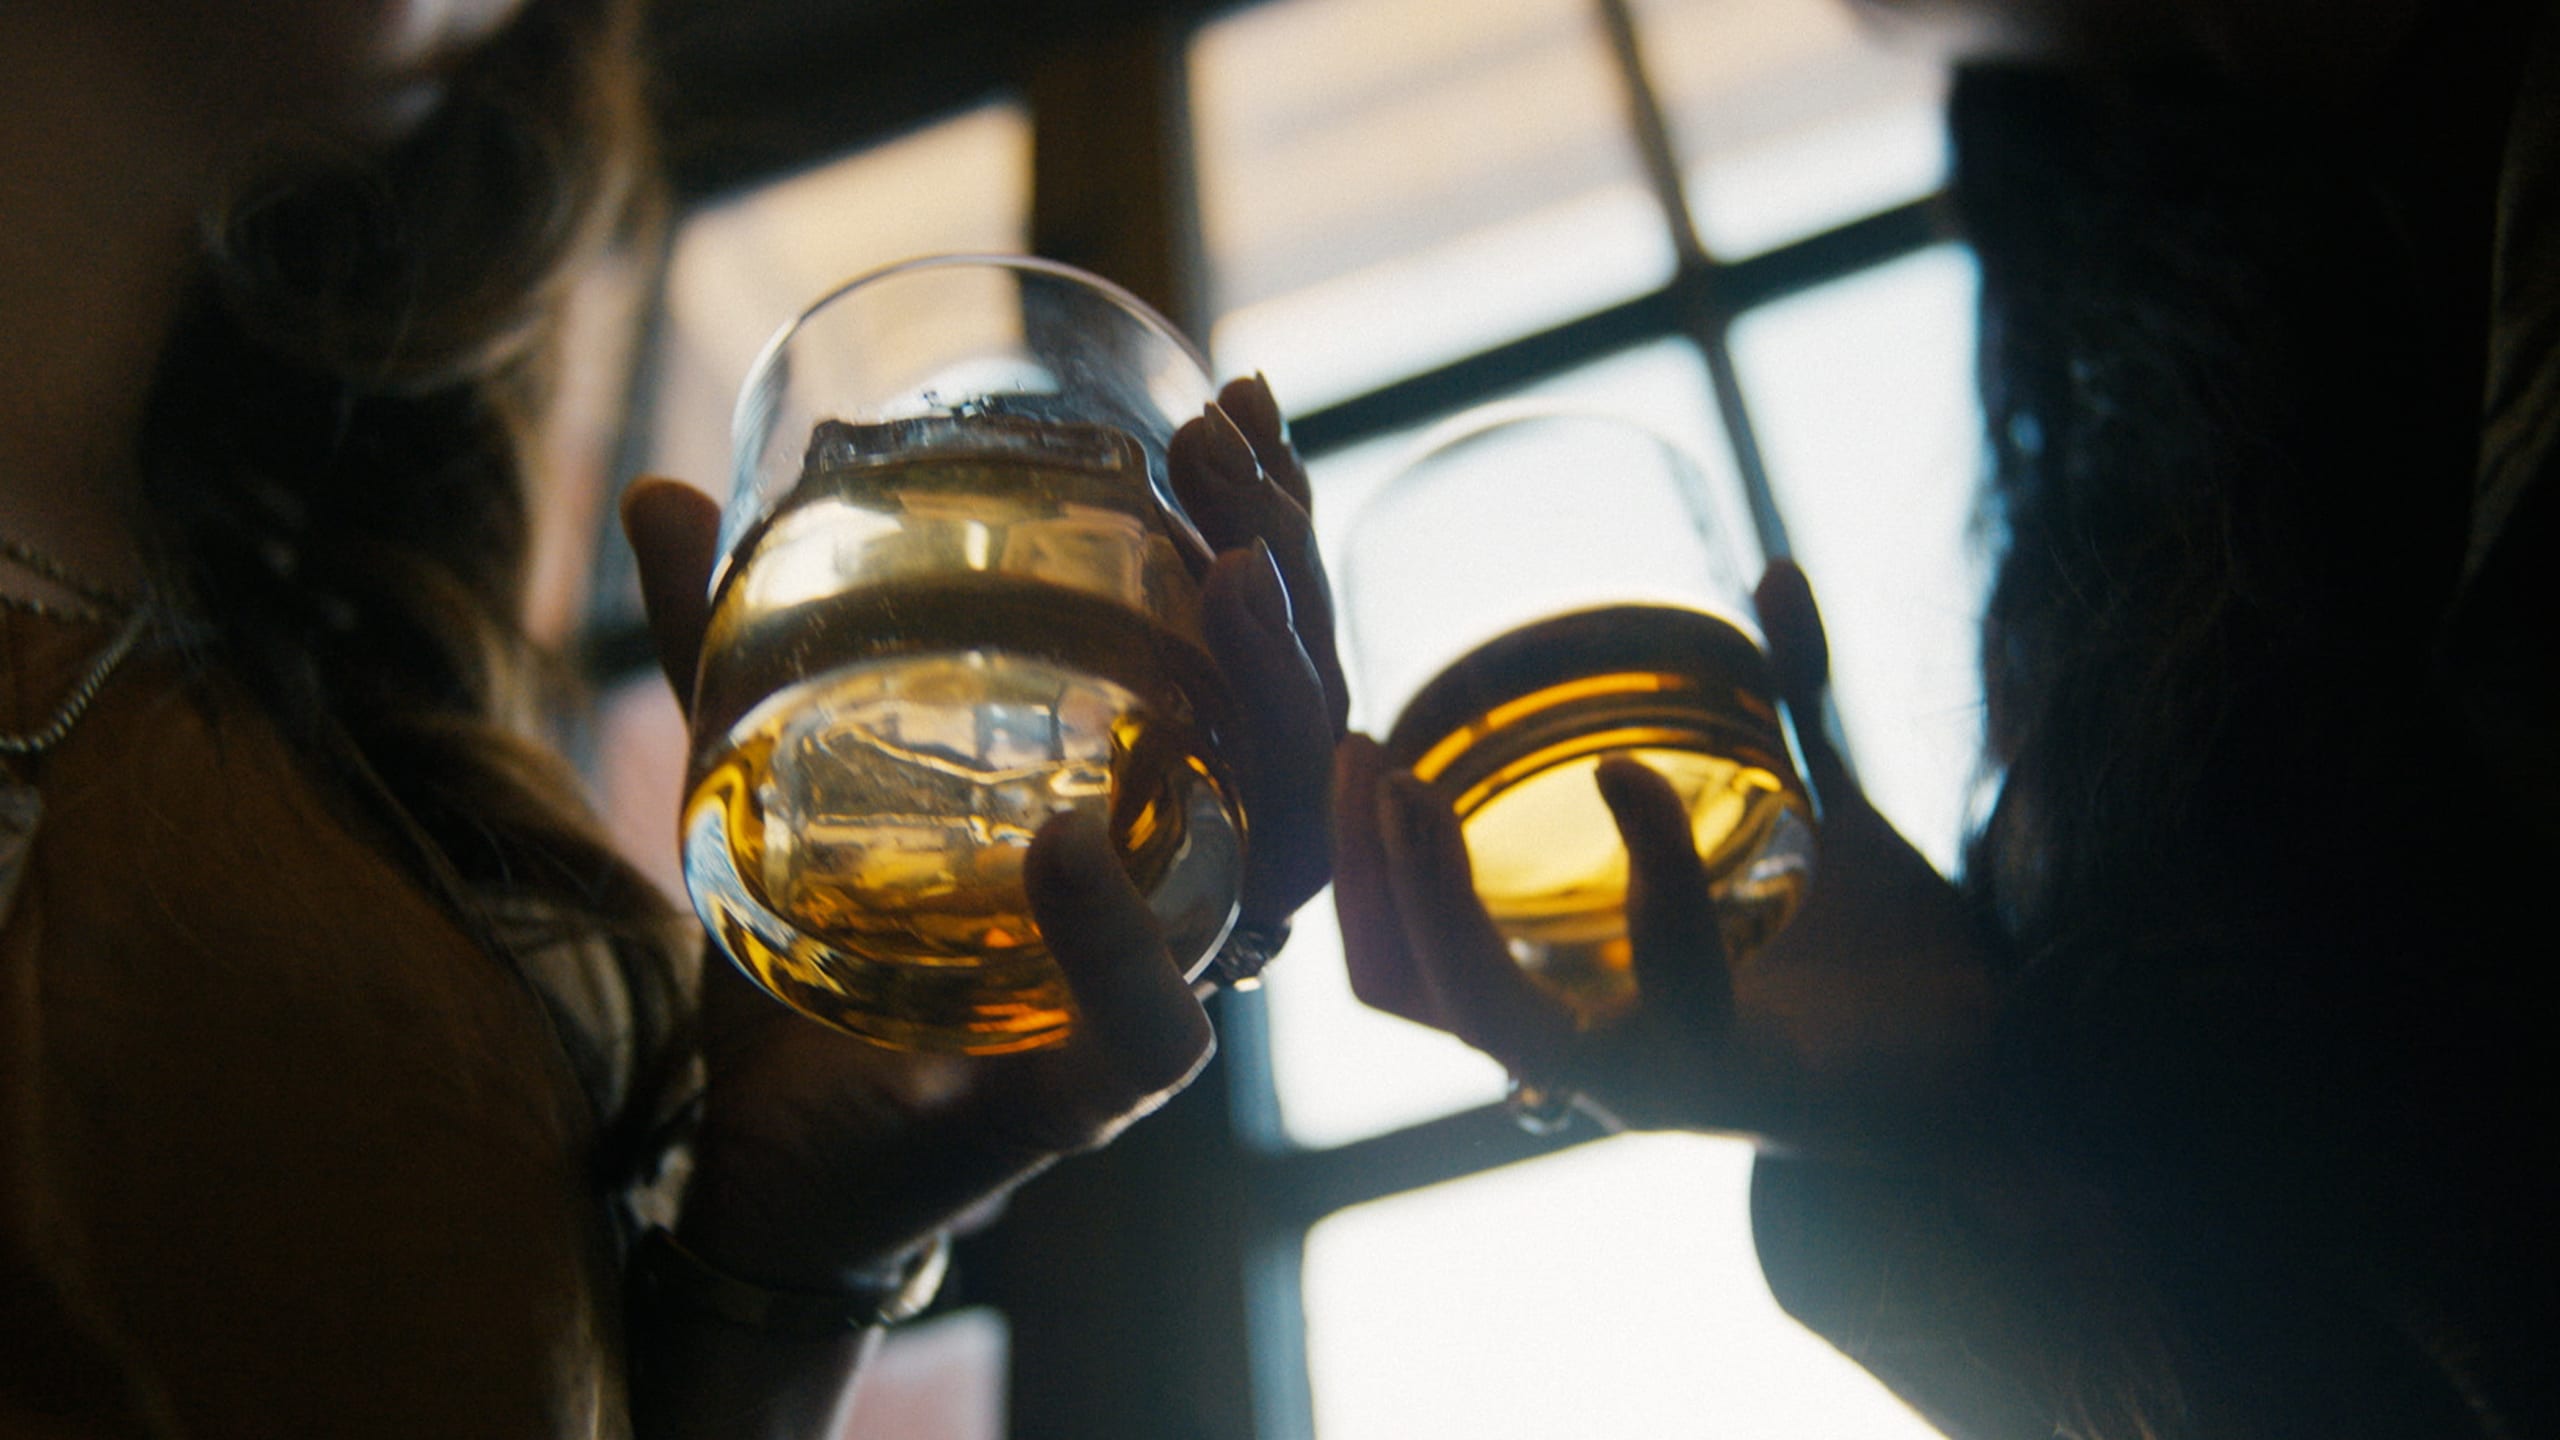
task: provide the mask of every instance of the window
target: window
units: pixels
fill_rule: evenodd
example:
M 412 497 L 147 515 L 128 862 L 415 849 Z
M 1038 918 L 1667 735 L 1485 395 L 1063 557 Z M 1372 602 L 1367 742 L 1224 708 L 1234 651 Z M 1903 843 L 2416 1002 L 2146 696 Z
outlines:
M 1929 1435 L 1888 1392 L 1778 1310 L 1758 1274 L 1747 1224 L 1748 1148 L 1692 1136 L 1640 1136 L 1609 1141 L 1353 1206 L 1316 1222 L 1302 1268 L 1316 1433 L 1328 1440 L 1403 1440 L 1416 1436 L 1465 1436 L 1483 1440 L 1711 1435 L 1796 1440 Z
M 878 263 L 934 249 L 1029 250 L 1100 270 L 1154 300 L 1209 344 L 1221 372 L 1267 371 L 1310 458 L 1328 541 L 1415 435 L 1451 414 L 1506 396 L 1571 396 L 1640 416 L 1689 443 L 1761 552 L 1799 555 L 1821 591 L 1834 645 L 1838 726 L 1870 792 L 1937 864 L 1954 866 L 1980 740 L 1972 632 L 1984 576 L 1973 542 L 1972 262 L 1933 222 L 1944 166 L 1937 73 L 1867 46 L 1842 0 L 1133 0 L 1034 19 L 992 1 L 726 7 L 705 1 L 661 6 L 668 138 L 683 207 L 655 279 L 621 461 L 724 489 L 729 398 L 764 335 L 822 288 Z M 1499 1110 L 1499 1069 L 1452 1040 L 1362 1009 L 1347 995 L 1328 903 L 1319 898 L 1261 992 L 1216 1001 L 1223 1055 L 1188 1093 L 1113 1146 L 1026 1186 L 1002 1223 L 961 1242 L 948 1305 L 981 1318 L 915 1342 L 909 1373 L 982 1378 L 941 1422 L 896 1407 L 902 1434 L 1323 1440 L 1460 1435 L 1925 1436 L 1925 1425 L 1770 1302 L 1748 1244 L 1745 1148 L 1700 1137 L 1527 1137 Z M 627 561 L 603 525 L 586 646 L 608 699 L 594 737 L 599 778 L 635 849 L 671 882 L 680 731 L 639 639 Z
M 1284 405 L 1299 413 L 1661 286 L 1675 258 L 1622 113 L 1608 41 L 1586 0 L 1488 0 L 1457 7 L 1434 0 L 1294 0 L 1249 8 L 1204 28 L 1191 48 L 1190 75 L 1212 308 L 1211 351 L 1222 366 L 1268 371 Z

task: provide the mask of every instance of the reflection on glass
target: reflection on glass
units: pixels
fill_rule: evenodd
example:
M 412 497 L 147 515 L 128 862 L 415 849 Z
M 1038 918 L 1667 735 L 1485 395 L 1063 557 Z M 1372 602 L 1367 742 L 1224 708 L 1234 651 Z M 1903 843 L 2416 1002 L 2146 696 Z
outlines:
M 1746 256 L 1927 194 L 1940 185 L 1947 167 L 1941 108 L 1944 85 L 1942 67 L 1923 56 L 1894 52 L 1863 31 L 1846 0 L 1633 0 L 1646 68 L 1665 109 L 1699 236 L 1710 253 L 1728 259 Z
M 1735 326 L 1736 363 L 1792 546 L 1816 586 L 1830 639 L 1836 701 L 1846 739 L 1871 799 L 1942 872 L 1954 866 L 1980 762 L 1982 709 L 1977 635 L 1988 574 L 1974 528 L 1981 460 L 1979 407 L 1972 389 L 1975 273 L 1969 252 L 1945 246 L 1755 311 Z
M 1218 369 L 1267 369 L 1285 405 L 1301 411 L 1653 288 L 1670 275 L 1672 254 L 1658 208 L 1642 183 L 1619 78 L 1588 0 L 1273 0 L 1206 26 L 1191 55 L 1201 205 L 1211 271 Z
M 1303 1268 L 1307 1348 L 1318 1440 L 1389 1440 L 1462 1435 L 1474 1440 L 1702 1436 L 1762 1440 L 1924 1440 L 1936 1433 L 1854 1364 L 1781 1312 L 1768 1292 L 1748 1235 L 1748 1146 L 1687 1135 L 1619 1138 L 1352 1208 L 1321 1221 L 1308 1235 Z

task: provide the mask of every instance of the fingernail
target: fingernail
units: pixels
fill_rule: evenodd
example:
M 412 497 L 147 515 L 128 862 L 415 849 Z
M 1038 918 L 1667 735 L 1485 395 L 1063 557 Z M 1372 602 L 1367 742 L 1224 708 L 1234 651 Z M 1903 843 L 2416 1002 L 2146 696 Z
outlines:
M 1241 489 L 1257 483 L 1260 477 L 1257 462 L 1249 442 L 1232 418 L 1220 407 L 1212 403 L 1205 408 L 1208 456 L 1213 470 L 1232 486 Z
M 1252 403 L 1259 425 L 1276 438 L 1287 441 L 1286 423 L 1266 375 L 1258 370 L 1252 377 Z
M 1258 622 L 1276 635 L 1293 635 L 1293 615 L 1285 584 L 1274 556 L 1263 539 L 1255 536 L 1250 547 L 1254 559 L 1248 563 L 1243 589 L 1246 606 Z

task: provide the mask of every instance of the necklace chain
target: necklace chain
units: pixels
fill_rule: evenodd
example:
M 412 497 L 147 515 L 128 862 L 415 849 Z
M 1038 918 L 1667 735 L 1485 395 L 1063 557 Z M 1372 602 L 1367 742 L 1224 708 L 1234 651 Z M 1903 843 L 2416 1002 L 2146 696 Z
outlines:
M 134 597 L 84 579 L 62 563 L 24 543 L 0 534 L 0 557 L 72 593 L 91 606 L 109 613 L 123 613 L 135 604 Z
M 40 757 L 62 741 L 83 716 L 120 663 L 131 653 L 147 627 L 150 611 L 130 597 L 83 580 L 59 562 L 10 537 L 0 535 L 0 559 L 12 563 L 77 596 L 79 604 L 57 605 L 19 596 L 0 595 L 0 606 L 48 618 L 100 624 L 121 617 L 122 625 L 42 726 L 24 733 L 0 733 L 0 756 Z
M 60 704 L 45 725 L 33 731 L 19 734 L 0 734 L 0 755 L 41 756 L 62 740 L 83 715 L 117 667 L 138 642 L 147 621 L 147 612 L 137 610 L 96 658 L 86 673 Z
M 84 602 L 75 601 L 55 602 L 0 591 L 0 608 L 63 622 L 99 625 L 112 624 L 120 618 L 121 612 L 107 610 Z

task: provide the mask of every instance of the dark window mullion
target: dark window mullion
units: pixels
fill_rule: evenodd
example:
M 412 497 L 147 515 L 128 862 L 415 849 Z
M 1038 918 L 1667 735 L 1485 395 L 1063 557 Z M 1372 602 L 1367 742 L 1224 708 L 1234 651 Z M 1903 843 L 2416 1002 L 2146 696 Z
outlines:
M 1651 340 L 1692 333 L 1696 302 L 1681 300 L 1676 277 L 1673 284 L 1291 419 L 1293 436 L 1311 459 L 1445 417 L 1455 411 Z M 1934 200 L 1924 199 L 1842 225 L 1771 252 L 1715 267 L 1716 306 L 1735 314 L 1917 251 L 1947 238 Z
M 1668 289 L 1649 293 L 1393 383 L 1292 420 L 1292 433 L 1304 453 L 1317 458 L 1357 443 L 1423 425 L 1500 394 L 1570 370 L 1611 353 L 1680 331 L 1679 318 Z
M 1399 1130 L 1320 1150 L 1301 1151 L 1264 1158 L 1257 1168 L 1256 1189 L 1274 1221 L 1303 1228 L 1343 1208 L 1546 1155 L 1600 1138 L 1598 1124 L 1580 1117 L 1558 1134 L 1534 1135 L 1523 1129 L 1503 1106 L 1489 1105 L 1449 1114 Z
M 1699 348 L 1709 375 L 1714 403 L 1732 454 L 1764 561 L 1789 557 L 1792 547 L 1741 387 L 1730 344 L 1731 326 L 1746 304 L 1727 282 L 1733 272 L 1708 255 L 1698 239 L 1665 113 L 1644 60 L 1630 0 L 1595 0 L 1612 40 L 1646 170 L 1675 237 L 1680 261 L 1670 290 L 1685 332 Z M 1820 716 L 1797 719 L 1820 727 L 1855 779 L 1856 758 L 1842 732 L 1836 706 L 1826 694 Z
M 1711 268 L 1688 207 L 1675 152 L 1657 95 L 1643 62 L 1635 21 L 1628 0 L 1593 0 L 1624 90 L 1630 131 L 1638 150 L 1641 168 L 1672 236 L 1678 265 L 1684 270 Z
M 1007 1311 L 1013 1341 L 1009 1433 L 1018 1440 L 1076 1440 L 1095 1435 L 1161 1435 L 1189 1440 L 1244 1440 L 1254 1434 L 1248 1250 L 1253 1207 L 1228 1106 L 1233 1067 L 1218 1060 L 1159 1112 L 1102 1151 L 1047 1172 L 1014 1195 L 1004 1223 L 963 1244 L 956 1276 Z M 1033 119 L 1032 249 L 1116 280 L 1181 323 L 1195 324 L 1190 264 L 1197 242 L 1184 137 L 1181 41 L 1188 27 L 1165 7 L 1132 3 L 1078 14 L 1035 36 L 1020 79 Z
M 1624 86 L 1629 120 L 1648 180 L 1673 237 L 1678 269 L 1670 291 L 1683 330 L 1702 352 L 1709 373 L 1714 402 L 1734 457 L 1762 552 L 1773 559 L 1789 553 L 1785 527 L 1769 485 L 1761 451 L 1743 398 L 1728 344 L 1728 331 L 1735 312 L 1723 292 L 1721 268 L 1706 252 L 1696 231 L 1664 111 L 1644 60 L 1630 0 L 1595 0 Z
M 1311 1440 L 1314 1434 L 1312 1381 L 1307 1356 L 1303 1283 L 1304 1248 L 1308 1219 L 1274 1210 L 1270 1188 L 1249 1182 L 1243 1282 L 1250 1353 L 1251 1394 L 1255 1440 Z M 1264 1069 L 1260 1082 L 1268 1092 L 1270 1071 Z
M 1034 124 L 1031 236 L 1033 253 L 1086 268 L 1118 282 L 1196 335 L 1204 318 L 1197 281 L 1199 246 L 1182 45 L 1189 28 L 1168 15 L 1138 13 L 1064 32 L 1029 64 L 1024 85 Z

